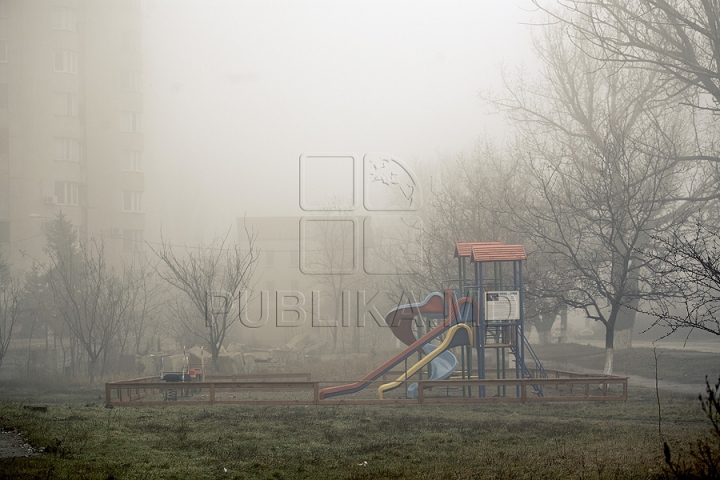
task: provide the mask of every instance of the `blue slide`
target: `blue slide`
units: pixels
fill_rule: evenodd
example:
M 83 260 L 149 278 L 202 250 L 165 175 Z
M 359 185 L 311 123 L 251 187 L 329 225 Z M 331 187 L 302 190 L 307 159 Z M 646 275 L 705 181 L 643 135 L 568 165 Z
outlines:
M 430 362 L 431 368 L 431 374 L 428 380 L 442 380 L 448 378 L 457 369 L 458 363 L 457 359 L 453 353 L 447 350 L 440 354 Z M 407 398 L 417 398 L 418 383 L 413 383 L 408 386 L 407 393 Z M 429 354 L 438 347 L 432 344 L 431 344 L 427 344 L 422 347 L 426 354 Z

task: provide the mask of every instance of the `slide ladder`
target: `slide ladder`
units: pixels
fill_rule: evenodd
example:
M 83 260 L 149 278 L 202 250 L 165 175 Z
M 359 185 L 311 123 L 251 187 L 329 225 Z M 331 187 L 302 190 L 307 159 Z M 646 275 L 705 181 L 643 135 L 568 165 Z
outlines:
M 525 351 L 530 353 L 531 357 L 535 363 L 536 370 L 538 374 L 537 378 L 546 378 L 548 377 L 547 373 L 524 335 L 522 335 L 522 339 L 525 349 Z M 535 378 L 520 357 L 516 345 L 514 345 L 509 348 L 515 357 L 517 362 L 521 369 L 522 374 L 522 378 Z M 533 385 L 533 389 L 539 397 L 543 397 L 542 387 L 538 385 Z
M 526 337 L 524 335 L 522 336 L 526 354 L 529 352 L 535 364 L 536 371 L 538 372 L 538 378 L 548 378 L 548 375 L 538 357 L 534 351 Z

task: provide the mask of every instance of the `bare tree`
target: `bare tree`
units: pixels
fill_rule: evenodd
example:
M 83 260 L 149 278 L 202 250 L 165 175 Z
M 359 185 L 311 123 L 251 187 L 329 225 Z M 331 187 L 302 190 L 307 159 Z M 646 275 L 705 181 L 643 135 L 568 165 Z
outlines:
M 720 4 L 713 0 L 562 0 L 557 2 L 559 9 L 551 8 L 537 0 L 534 2 L 561 22 L 570 27 L 569 32 L 579 45 L 590 43 L 598 48 L 592 49 L 590 54 L 597 58 L 634 67 L 644 68 L 673 81 L 664 93 L 669 97 L 685 97 L 698 89 L 710 95 L 714 100 L 714 107 L 695 102 L 694 107 L 709 108 L 716 111 L 720 109 L 720 64 L 718 58 L 720 46 Z
M 130 298 L 131 307 L 128 311 L 123 322 L 123 326 L 120 330 L 119 338 L 121 352 L 129 351 L 133 355 L 146 355 L 153 348 L 161 334 L 160 310 L 165 300 L 166 288 L 167 283 L 160 279 L 152 265 L 146 258 L 125 267 L 125 278 Z
M 525 191 L 512 191 L 508 207 L 519 231 L 532 238 L 540 253 L 551 260 L 553 284 L 545 284 L 546 296 L 560 298 L 567 307 L 583 309 L 588 317 L 601 322 L 606 328 L 606 373 L 612 373 L 616 328 L 630 332 L 633 310 L 641 299 L 652 299 L 655 293 L 644 289 L 647 268 L 640 252 L 658 232 L 679 225 L 688 214 L 690 200 L 701 201 L 710 184 L 693 165 L 678 160 L 688 143 L 682 113 L 664 103 L 665 86 L 651 71 L 640 69 L 617 69 L 614 64 L 597 59 L 591 43 L 574 44 L 568 41 L 562 29 L 550 27 L 536 45 L 544 64 L 543 79 L 535 84 L 524 83 L 508 84 L 507 96 L 495 99 L 494 104 L 507 113 L 518 129 L 519 140 L 515 156 L 524 166 Z
M 718 149 L 717 115 L 720 111 L 720 3 L 712 0 L 565 0 L 558 2 L 559 8 L 540 7 L 567 27 L 568 35 L 578 43 L 587 42 L 594 46 L 593 55 L 620 68 L 640 68 L 651 72 L 664 82 L 666 98 L 690 106 L 694 138 L 693 150 L 676 153 L 678 161 L 703 163 L 704 175 L 714 187 L 707 190 L 702 201 L 717 199 L 720 194 L 720 156 Z M 711 311 L 714 295 L 712 288 L 713 268 L 712 245 L 716 238 L 715 223 L 698 224 L 694 232 L 680 225 L 677 231 L 659 236 L 657 249 L 649 249 L 652 266 L 658 274 L 655 283 L 656 288 L 668 288 L 666 299 L 684 304 L 685 315 L 679 314 L 675 305 L 661 300 L 651 311 L 661 324 L 670 327 L 671 331 L 684 326 L 704 329 L 713 325 Z
M 47 272 L 35 262 L 26 274 L 21 294 L 20 321 L 24 328 L 29 326 L 27 363 L 26 368 L 26 376 L 30 376 L 33 362 L 32 345 L 37 327 L 42 329 L 45 339 L 45 348 L 46 354 L 44 366 L 46 370 L 51 366 L 47 364 L 49 347 L 49 335 L 50 329 L 57 330 L 52 314 L 54 308 L 53 293 L 48 289 Z
M 184 294 L 184 300 L 176 301 L 174 307 L 178 318 L 189 332 L 199 339 L 208 344 L 212 357 L 213 364 L 216 365 L 219 354 L 230 328 L 239 318 L 240 313 L 231 308 L 243 290 L 251 290 L 251 283 L 258 256 L 258 252 L 255 246 L 256 234 L 246 229 L 246 250 L 241 249 L 238 245 L 228 245 L 229 232 L 207 244 L 201 244 L 194 248 L 185 246 L 181 254 L 176 253 L 173 245 L 162 237 L 159 249 L 151 248 L 160 260 L 160 266 L 155 269 L 164 280 Z
M 654 249 L 646 253 L 652 260 L 650 264 L 656 274 L 654 288 L 665 291 L 664 301 L 654 303 L 648 313 L 656 318 L 656 324 L 668 328 L 668 335 L 681 329 L 700 330 L 720 336 L 720 230 L 716 227 L 709 227 L 707 221 L 701 217 L 694 226 L 681 229 L 658 236 Z
M 21 288 L 17 279 L 13 278 L 6 278 L 4 282 L 0 287 L 0 368 L 6 354 L 7 354 L 13 331 L 13 329 L 18 318 L 21 300 Z
M 394 300 L 402 302 L 410 299 L 400 297 L 411 292 L 432 292 L 458 284 L 458 264 L 453 255 L 456 242 L 501 240 L 512 241 L 511 232 L 504 227 L 502 219 L 498 217 L 498 204 L 502 199 L 503 186 L 511 174 L 498 151 L 490 143 L 484 143 L 471 153 L 443 160 L 439 169 L 433 172 L 420 172 L 425 183 L 430 185 L 425 201 L 425 208 L 420 212 L 422 222 L 407 226 L 406 237 L 402 241 L 401 254 L 395 257 L 387 256 L 384 261 L 395 266 L 400 275 L 389 275 L 383 278 L 389 291 L 393 292 Z
M 54 296 L 56 306 L 64 322 L 87 354 L 88 360 L 88 374 L 91 385 L 94 381 L 98 361 L 103 358 L 101 377 L 104 373 L 109 346 L 115 339 L 131 303 L 127 286 L 123 278 L 115 273 L 106 263 L 103 242 L 92 239 L 86 244 L 80 244 L 76 255 L 56 250 L 47 250 L 50 258 L 49 284 Z
M 662 94 L 666 100 L 687 106 L 691 116 L 688 120 L 694 128 L 694 148 L 676 153 L 677 160 L 704 164 L 704 176 L 713 179 L 716 188 L 704 193 L 707 198 L 720 199 L 720 154 L 718 148 L 720 130 L 717 123 L 720 110 L 720 3 L 713 0 L 558 0 L 556 9 L 539 0 L 535 0 L 536 4 L 565 27 L 566 32 L 577 46 L 592 45 L 586 51 L 596 59 L 613 64 L 618 69 L 643 69 L 651 73 L 663 87 Z

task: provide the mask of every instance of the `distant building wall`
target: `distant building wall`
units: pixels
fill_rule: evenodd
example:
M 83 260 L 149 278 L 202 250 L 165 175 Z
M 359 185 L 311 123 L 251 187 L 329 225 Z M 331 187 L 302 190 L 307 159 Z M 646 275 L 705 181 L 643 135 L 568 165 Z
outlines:
M 110 260 L 133 256 L 142 246 L 144 228 L 144 193 L 142 113 L 142 17 L 138 0 L 79 1 L 3 0 L 0 4 L 0 241 L 16 267 L 25 268 L 35 259 L 42 259 L 47 223 L 62 211 L 77 228 L 83 241 L 95 236 L 104 240 Z

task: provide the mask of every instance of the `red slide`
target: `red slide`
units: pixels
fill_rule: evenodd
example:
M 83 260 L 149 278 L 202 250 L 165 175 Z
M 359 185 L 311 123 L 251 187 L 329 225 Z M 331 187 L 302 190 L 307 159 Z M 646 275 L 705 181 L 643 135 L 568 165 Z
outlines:
M 338 386 L 328 387 L 319 391 L 319 399 L 323 399 L 339 395 L 351 394 L 361 390 L 370 385 L 373 380 L 375 380 L 404 360 L 456 323 L 457 312 L 461 311 L 461 307 L 464 303 L 473 302 L 468 298 L 461 298 L 455 308 L 450 308 L 450 314 L 442 323 L 420 338 L 411 343 L 408 347 L 359 381 L 351 384 Z
M 416 341 L 416 337 L 412 331 L 412 325 L 415 316 L 423 314 L 433 314 L 444 315 L 449 309 L 444 306 L 452 303 L 452 292 L 446 291 L 444 295 L 437 292 L 432 293 L 426 297 L 424 301 L 419 303 L 414 304 L 402 305 L 390 311 L 386 316 L 385 321 L 395 336 L 406 345 L 410 345 Z

